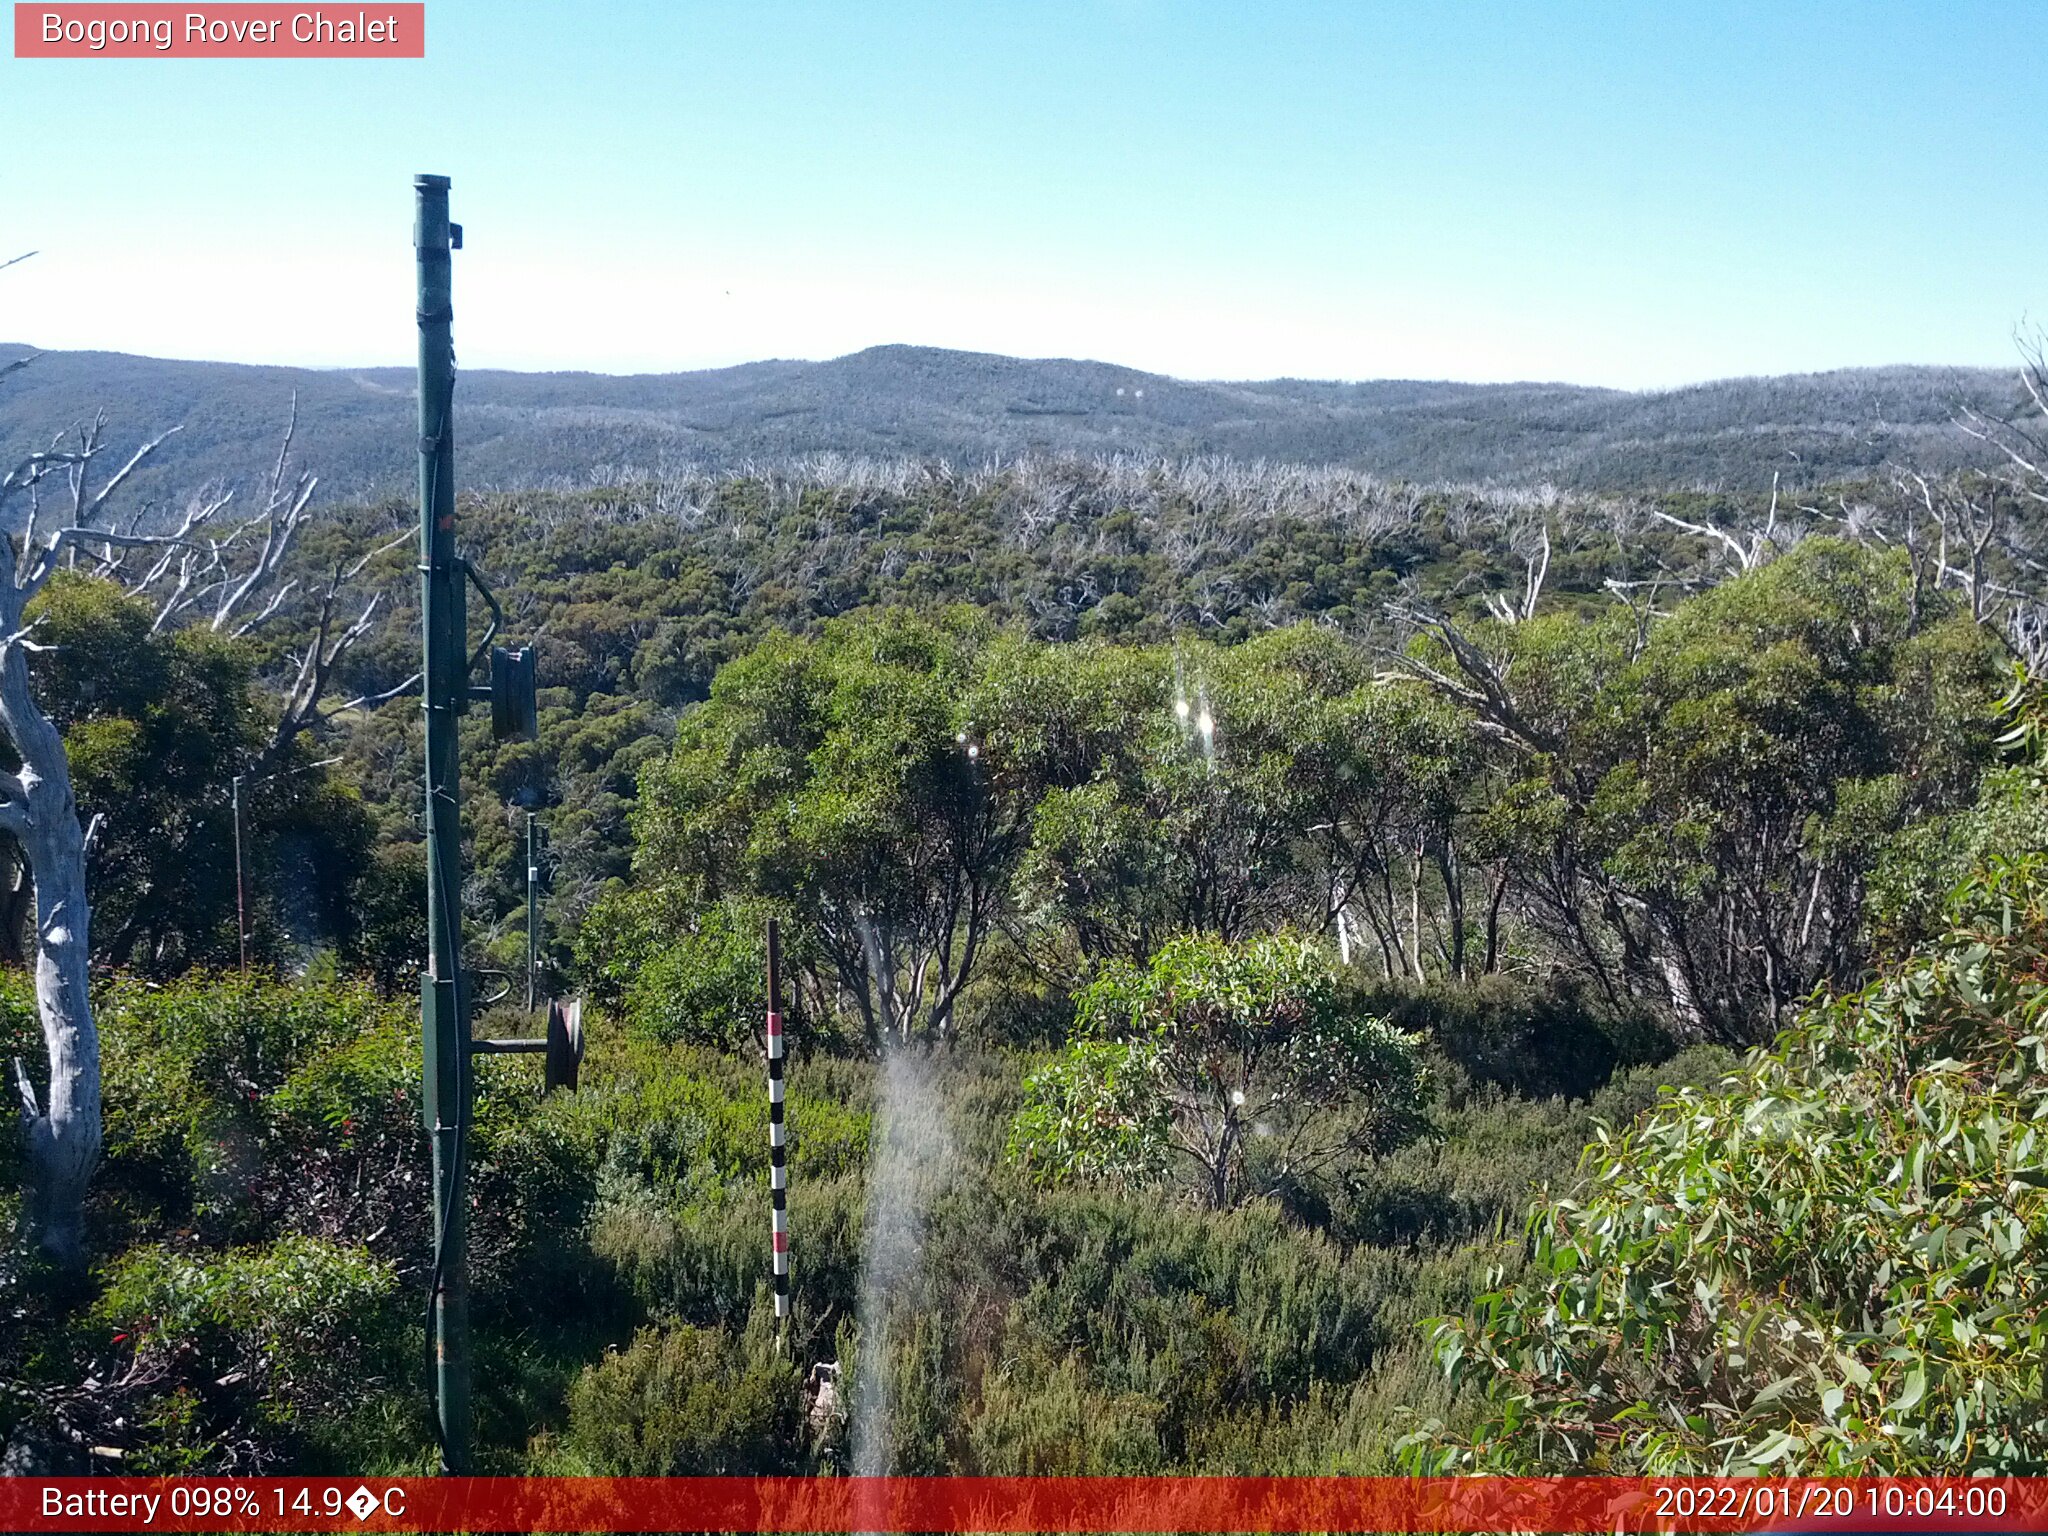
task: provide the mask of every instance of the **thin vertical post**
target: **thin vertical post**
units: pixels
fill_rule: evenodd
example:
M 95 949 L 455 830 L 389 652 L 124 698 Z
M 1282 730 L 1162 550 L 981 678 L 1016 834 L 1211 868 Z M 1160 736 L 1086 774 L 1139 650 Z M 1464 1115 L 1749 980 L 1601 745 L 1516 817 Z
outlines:
M 538 934 L 538 851 L 535 813 L 529 810 L 526 814 L 526 873 L 527 917 L 526 946 L 526 1007 L 529 1014 L 535 1010 L 537 995 Z
M 244 844 L 243 775 L 235 775 L 232 782 L 233 832 L 239 952 L 241 973 L 245 978 L 248 971 L 249 932 L 247 914 Z
M 771 1218 L 771 1243 L 775 1317 L 778 1342 L 786 1342 L 790 1304 L 789 1281 L 789 1234 L 786 1201 L 787 1184 L 786 1139 L 784 1116 L 784 1044 L 781 998 L 779 922 L 771 917 L 767 923 L 767 978 L 766 1044 L 769 1094 Z
M 471 1113 L 469 994 L 461 969 L 458 718 L 468 699 L 468 665 L 462 566 L 456 557 L 452 398 L 454 380 L 450 253 L 460 236 L 448 218 L 448 177 L 416 176 L 419 476 L 429 954 L 421 989 L 424 1062 L 423 1113 L 432 1138 L 435 1252 L 430 1289 L 433 1326 L 435 1409 L 443 1472 L 466 1473 L 469 1461 L 470 1405 L 465 1262 L 466 1216 L 466 1135 Z

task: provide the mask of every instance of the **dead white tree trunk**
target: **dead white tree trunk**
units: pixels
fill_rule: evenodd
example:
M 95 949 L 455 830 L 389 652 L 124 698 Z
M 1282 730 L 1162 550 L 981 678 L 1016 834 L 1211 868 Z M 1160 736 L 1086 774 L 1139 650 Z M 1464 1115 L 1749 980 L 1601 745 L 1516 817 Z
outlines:
M 29 866 L 35 890 L 35 990 L 49 1073 L 41 1103 L 21 1061 L 13 1062 L 23 1124 L 27 1167 L 25 1219 L 30 1237 L 52 1261 L 72 1269 L 83 1262 L 83 1214 L 87 1185 L 102 1148 L 99 1044 L 90 1001 L 88 968 L 90 915 L 85 893 L 85 837 L 75 805 L 61 736 L 31 697 L 22 641 L 13 637 L 0 657 L 0 725 L 23 762 L 1 787 L 0 826 L 16 837 Z M 10 636 L 19 636 L 19 586 L 0 599 Z
M 1532 534 L 1525 525 L 1511 536 L 1510 547 L 1523 561 L 1525 568 L 1524 590 L 1520 600 L 1511 599 L 1504 593 L 1488 593 L 1485 598 L 1489 612 L 1499 622 L 1511 624 L 1533 619 L 1546 580 L 1552 552 L 1547 515 L 1540 513 Z
M 1652 511 L 1655 517 L 1666 523 L 1717 545 L 1733 562 L 1739 572 L 1746 573 L 1756 569 L 1780 552 L 1790 542 L 1796 542 L 1800 531 L 1795 528 L 1782 530 L 1779 520 L 1780 472 L 1774 472 L 1769 506 L 1765 523 L 1740 535 L 1719 527 L 1689 521 L 1660 510 Z
M 311 503 L 318 477 L 295 469 L 291 456 L 298 406 L 295 395 L 260 512 L 239 524 L 223 527 L 221 515 L 233 504 L 234 492 L 217 489 L 195 495 L 171 535 L 121 544 L 93 534 L 84 543 L 99 546 L 97 574 L 119 581 L 127 592 L 155 606 L 154 628 L 160 631 L 188 623 L 203 625 L 215 633 L 243 637 L 283 615 L 302 610 L 312 630 L 302 651 L 287 658 L 292 673 L 279 681 L 280 714 L 270 740 L 249 768 L 254 776 L 277 769 L 300 734 L 323 730 L 338 714 L 374 706 L 411 691 L 419 681 L 416 673 L 390 689 L 326 708 L 327 691 L 342 657 L 373 630 L 384 596 L 371 592 L 351 619 L 343 610 L 354 605 L 355 584 L 373 561 L 417 536 L 405 528 L 358 557 L 335 564 L 323 582 L 286 576 L 289 555 L 314 516 Z M 132 570 L 129 563 L 138 543 L 148 551 Z
M 115 544 L 143 542 L 131 536 L 90 529 L 112 495 L 163 439 L 147 443 L 95 492 L 89 485 L 92 462 L 102 449 L 103 417 L 79 432 L 75 445 L 30 455 L 0 480 L 0 515 L 27 504 L 18 538 L 0 522 L 0 728 L 21 763 L 16 772 L 0 774 L 0 829 L 15 838 L 28 865 L 35 893 L 34 987 L 48 1066 L 47 1084 L 40 1097 L 22 1061 L 12 1063 L 27 1160 L 24 1218 L 29 1239 L 54 1262 L 74 1268 L 84 1260 L 84 1206 L 87 1187 L 101 1150 L 100 1052 L 89 992 L 90 915 L 84 887 L 88 832 L 78 817 L 62 735 L 33 695 L 27 659 L 35 647 L 25 609 L 82 534 Z M 65 527 L 38 529 L 44 484 L 61 475 L 69 485 L 70 517 Z

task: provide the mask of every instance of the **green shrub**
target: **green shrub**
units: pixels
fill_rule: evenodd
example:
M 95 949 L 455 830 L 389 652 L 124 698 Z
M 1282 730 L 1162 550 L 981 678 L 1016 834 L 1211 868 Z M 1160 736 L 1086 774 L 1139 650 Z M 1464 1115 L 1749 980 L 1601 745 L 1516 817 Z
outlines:
M 599 1308 L 600 1297 L 585 1283 L 592 1264 L 585 1233 L 600 1181 L 601 1147 L 589 1136 L 571 1096 L 558 1093 L 544 1097 L 532 1059 L 496 1057 L 479 1061 L 476 1076 L 477 1100 L 469 1151 L 472 1198 L 469 1256 L 472 1289 L 481 1311 L 503 1313 L 503 1321 L 539 1322 L 551 1332 L 569 1327 Z M 584 1291 L 579 1320 L 559 1316 L 559 1296 L 565 1291 Z
M 190 1063 L 207 1091 L 249 1097 L 276 1091 L 294 1067 L 323 1047 L 357 1036 L 379 1020 L 390 1018 L 393 1005 L 360 983 L 286 984 L 267 977 L 195 973 L 165 987 L 118 980 L 98 1004 L 104 1028 L 140 1049 L 153 1049 Z
M 570 1464 L 589 1474 L 639 1476 L 706 1475 L 760 1475 L 794 1470 L 801 1450 L 801 1381 L 791 1358 L 776 1349 L 765 1309 L 757 1309 L 754 1322 L 741 1334 L 681 1324 L 640 1330 L 627 1348 L 586 1369 L 571 1388 L 564 1450 Z
M 589 1234 L 594 1256 L 649 1313 L 706 1324 L 739 1322 L 747 1316 L 755 1287 L 770 1268 L 766 1075 L 759 1063 L 689 1047 L 660 1047 L 634 1040 L 608 1047 L 582 1092 L 556 1107 L 601 1156 Z M 788 1100 L 790 1208 L 801 1261 L 793 1266 L 798 1319 L 842 1316 L 851 1309 L 857 1282 L 868 1128 L 868 1065 L 813 1057 L 791 1078 Z
M 924 1268 L 908 1307 L 948 1320 L 947 1372 L 962 1388 L 968 1442 L 955 1453 L 971 1470 L 1268 1470 L 1258 1458 L 1298 1428 L 1312 1436 L 1323 1422 L 1306 1405 L 1339 1403 L 1379 1372 L 1388 1351 L 1414 1353 L 1422 1320 L 1477 1295 L 1496 1248 L 1418 1255 L 1340 1246 L 1291 1222 L 1269 1201 L 1221 1212 L 1100 1188 L 1039 1190 L 1016 1179 L 987 1186 L 967 1184 L 936 1201 L 928 1219 Z M 1295 1465 L 1317 1470 L 1324 1447 L 1305 1442 L 1288 1452 Z
M 706 908 L 697 918 L 694 928 L 648 955 L 623 990 L 623 1008 L 630 1030 L 659 1043 L 705 1045 L 742 1053 L 759 1050 L 763 1031 L 765 950 L 758 919 L 728 904 Z
M 350 983 L 193 975 L 159 987 L 117 978 L 99 992 L 107 1140 L 93 1196 L 93 1232 L 108 1257 L 96 1278 L 99 1293 L 41 1300 L 0 1368 L 35 1379 L 51 1412 L 130 1454 L 140 1471 L 252 1470 L 287 1458 L 297 1465 L 412 1465 L 424 1430 L 417 1411 L 392 1413 L 392 1396 L 416 1391 L 420 1341 L 406 1279 L 420 1272 L 427 1243 L 425 1144 L 418 1117 L 419 1048 L 412 1010 Z
M 354 982 L 284 984 L 269 978 L 193 975 L 160 987 L 119 979 L 99 996 L 97 1014 L 103 1045 L 105 1159 L 94 1196 L 117 1237 L 161 1223 L 195 1225 L 211 1242 L 248 1243 L 285 1228 L 338 1237 L 369 1208 L 416 1202 L 396 1175 L 419 1166 L 417 1018 Z M 373 1219 L 353 1228 L 368 1233 L 380 1224 Z
M 1025 1104 L 1013 1121 L 1008 1147 L 1009 1156 L 1043 1183 L 1074 1179 L 1138 1185 L 1153 1182 L 1166 1170 L 1172 1111 L 1158 1084 L 1156 1053 L 1144 1043 L 1080 1039 L 1023 1082 Z
M 1164 1461 L 1159 1427 L 1168 1405 L 1131 1390 L 1105 1391 L 1092 1385 L 1084 1363 L 1071 1354 L 1028 1376 L 1021 1366 L 1007 1362 L 982 1382 L 981 1401 L 969 1434 L 977 1468 L 986 1476 L 1080 1476 L 1139 1475 L 1160 1470 Z
M 1320 1214 L 1335 1238 L 1384 1246 L 1441 1245 L 1502 1236 L 1519 1227 L 1532 1195 L 1546 1186 L 1563 1193 L 1575 1185 L 1580 1152 L 1599 1121 L 1624 1127 L 1653 1103 L 1664 1085 L 1699 1085 L 1718 1081 L 1737 1060 L 1727 1049 L 1699 1044 L 1662 1063 L 1628 1069 L 1583 1103 L 1560 1098 L 1529 1101 L 1488 1086 L 1436 1109 L 1436 1134 L 1354 1168 Z
M 1536 1209 L 1528 1276 L 1482 1299 L 1476 1319 L 1438 1324 L 1439 1353 L 1452 1374 L 1484 1385 L 1492 1415 L 1469 1446 L 1411 1442 L 1417 1467 L 1676 1472 L 1768 1470 L 1786 1474 L 2037 1473 L 2048 1468 L 2048 1263 L 2048 857 L 1996 863 L 1958 898 L 1950 931 L 1854 994 L 1823 999 L 1716 1091 L 1681 1090 L 1630 1132 L 1601 1132 L 1588 1151 L 1586 1192 Z
M 128 1327 L 142 1344 L 188 1344 L 211 1330 L 234 1337 L 246 1358 L 269 1357 L 276 1365 L 297 1361 L 308 1337 L 328 1332 L 391 1292 L 391 1272 L 361 1251 L 302 1237 L 288 1237 L 264 1248 L 205 1255 L 157 1245 L 126 1254 L 110 1272 L 98 1305 L 101 1321 Z
M 1010 1153 L 1042 1177 L 1109 1176 L 1127 1181 L 1149 1177 L 1177 1152 L 1192 1165 L 1202 1197 L 1219 1209 L 1255 1193 L 1282 1193 L 1300 1188 L 1352 1160 L 1394 1147 L 1416 1133 L 1426 1074 L 1417 1039 L 1346 1003 L 1327 956 L 1311 941 L 1287 934 L 1230 943 L 1201 934 L 1169 940 L 1143 968 L 1111 960 L 1079 998 L 1073 1043 L 1052 1066 L 1035 1075 L 1011 1136 Z
M 764 1190 L 769 1159 L 766 1070 L 760 1058 L 681 1046 L 664 1049 L 635 1041 L 613 1052 L 563 1112 L 603 1145 L 606 1166 L 616 1174 L 671 1188 L 710 1188 L 734 1179 L 758 1180 Z M 791 1167 L 807 1177 L 827 1177 L 861 1168 L 865 1161 L 870 1124 L 863 1106 L 847 1100 L 866 1091 L 864 1082 L 842 1082 L 830 1063 L 818 1063 L 789 1078 L 786 1105 Z
M 1907 827 L 1883 846 L 1871 876 L 1866 901 L 1867 920 L 1877 943 L 1896 949 L 1936 936 L 1953 894 L 1992 858 L 2048 850 L 2048 802 L 2032 769 L 2016 768 L 1989 775 L 1976 805 Z
M 393 1368 L 405 1330 L 395 1274 L 360 1248 L 289 1235 L 265 1246 L 218 1251 L 157 1245 L 131 1251 L 114 1264 L 92 1313 L 92 1324 L 144 1354 L 172 1362 L 185 1385 L 235 1386 L 262 1420 L 281 1427 L 328 1415 L 376 1388 L 379 1373 Z M 184 1421 L 175 1404 L 159 1401 L 153 1411 L 174 1423 Z

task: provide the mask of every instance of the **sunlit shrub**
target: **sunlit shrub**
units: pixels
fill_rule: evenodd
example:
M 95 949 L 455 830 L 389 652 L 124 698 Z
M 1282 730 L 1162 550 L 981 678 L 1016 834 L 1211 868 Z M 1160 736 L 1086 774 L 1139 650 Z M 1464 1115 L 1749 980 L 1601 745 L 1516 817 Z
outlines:
M 800 1376 L 787 1354 L 777 1350 L 764 1314 L 742 1333 L 682 1324 L 640 1330 L 629 1345 L 585 1370 L 570 1390 L 564 1449 L 573 1462 L 589 1473 L 636 1476 L 705 1475 L 758 1475 L 791 1470 L 800 1450 Z
M 1167 942 L 1143 968 L 1115 960 L 1104 966 L 1077 1003 L 1075 1036 L 1064 1054 L 1032 1077 L 1010 1141 L 1011 1156 L 1043 1179 L 1098 1177 L 1144 1183 L 1177 1157 L 1191 1164 L 1202 1195 L 1214 1208 L 1315 1180 L 1351 1159 L 1387 1150 L 1416 1134 L 1426 1075 L 1417 1038 L 1346 1002 L 1327 957 L 1310 941 L 1286 934 L 1234 943 L 1188 934 Z
M 336 1411 L 379 1386 L 378 1377 L 399 1362 L 404 1327 L 394 1272 L 359 1248 L 290 1235 L 264 1246 L 217 1251 L 160 1245 L 133 1250 L 116 1263 L 93 1310 L 93 1324 L 131 1345 L 136 1355 L 167 1362 L 170 1378 L 186 1386 L 231 1387 L 257 1420 L 285 1428 Z M 173 1428 L 187 1421 L 173 1394 L 169 1403 L 160 1398 L 151 1411 Z
M 1630 1131 L 1601 1131 L 1587 1152 L 1584 1194 L 1537 1208 L 1527 1276 L 1484 1297 L 1473 1320 L 1444 1319 L 1436 1330 L 1441 1358 L 1453 1375 L 1484 1385 L 1492 1413 L 1480 1436 L 1462 1446 L 1425 1431 L 1410 1443 L 1415 1466 L 1673 1472 L 1765 1469 L 1783 1474 L 2034 1473 L 2048 1465 L 2044 1353 L 2048 1348 L 2048 1030 L 2048 858 L 1998 862 L 1957 898 L 1950 931 L 1856 993 L 1819 1000 L 1774 1046 L 1758 1050 L 1718 1091 L 1681 1090 Z
M 712 906 L 699 915 L 694 928 L 651 952 L 623 989 L 622 1011 L 631 1030 L 662 1044 L 687 1043 L 740 1052 L 755 1048 L 763 1030 L 765 950 L 758 919 L 731 906 Z

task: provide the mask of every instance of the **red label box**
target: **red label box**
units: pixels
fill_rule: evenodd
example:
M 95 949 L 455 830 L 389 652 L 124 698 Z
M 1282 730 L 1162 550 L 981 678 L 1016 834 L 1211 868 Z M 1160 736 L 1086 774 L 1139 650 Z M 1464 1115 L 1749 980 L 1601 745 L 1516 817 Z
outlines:
M 327 5 L 256 3 L 202 4 L 22 3 L 14 5 L 14 54 L 19 58 L 424 58 L 425 49 L 425 6 L 422 2 Z

